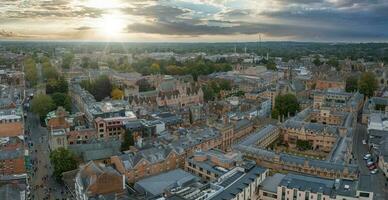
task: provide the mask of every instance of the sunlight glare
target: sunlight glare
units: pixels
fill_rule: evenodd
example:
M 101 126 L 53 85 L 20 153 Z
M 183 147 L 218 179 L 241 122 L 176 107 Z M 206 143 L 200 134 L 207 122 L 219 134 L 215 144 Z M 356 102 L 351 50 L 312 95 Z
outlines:
M 120 3 L 118 1 L 114 0 L 88 0 L 85 5 L 89 7 L 98 8 L 103 8 L 107 9 L 112 8 L 116 8 L 120 7 Z
M 124 21 L 123 20 L 120 16 L 116 15 L 105 15 L 99 22 L 98 26 L 101 33 L 102 33 L 107 36 L 112 37 L 118 36 L 123 30 L 125 25 Z

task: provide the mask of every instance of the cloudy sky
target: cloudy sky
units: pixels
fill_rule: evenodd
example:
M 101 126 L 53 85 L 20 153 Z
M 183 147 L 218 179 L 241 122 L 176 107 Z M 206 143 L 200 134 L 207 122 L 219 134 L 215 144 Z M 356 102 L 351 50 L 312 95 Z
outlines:
M 388 0 L 0 0 L 0 39 L 25 40 L 83 40 L 144 42 L 232 42 L 255 41 L 261 36 L 263 40 L 288 41 L 343 41 L 347 42 L 388 41 Z

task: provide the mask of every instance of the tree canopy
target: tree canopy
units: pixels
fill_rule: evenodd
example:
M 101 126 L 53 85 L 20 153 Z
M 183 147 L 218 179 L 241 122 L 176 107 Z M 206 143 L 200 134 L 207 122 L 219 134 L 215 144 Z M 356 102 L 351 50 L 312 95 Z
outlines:
M 117 88 L 114 88 L 111 93 L 111 95 L 112 99 L 117 100 L 121 100 L 124 96 L 124 92 L 121 90 Z
M 33 98 L 31 104 L 31 108 L 32 112 L 33 112 L 39 116 L 41 120 L 45 118 L 48 112 L 49 112 L 55 109 L 55 104 L 52 98 L 48 95 L 43 94 L 39 94 Z
M 55 150 L 50 153 L 50 160 L 53 166 L 54 170 L 53 175 L 58 182 L 62 182 L 62 173 L 68 171 L 70 171 L 78 168 L 77 163 L 75 156 L 71 151 L 61 147 Z
M 51 95 L 51 97 L 56 107 L 58 107 L 60 106 L 66 109 L 67 111 L 71 111 L 72 105 L 71 98 L 68 94 L 64 93 L 62 93 L 56 92 Z
M 29 57 L 30 58 L 25 59 L 23 65 L 24 63 L 24 69 L 26 80 L 32 85 L 30 86 L 35 86 L 37 83 L 38 79 L 38 75 L 37 71 L 36 64 L 35 60 L 33 58 Z
M 346 84 L 345 88 L 346 92 L 353 92 L 357 91 L 358 87 L 358 77 L 354 76 L 351 76 L 346 79 Z
M 364 94 L 367 97 L 372 97 L 378 86 L 378 83 L 374 73 L 370 72 L 364 72 L 361 76 L 358 82 L 358 86 L 360 93 Z
M 231 82 L 227 80 L 223 79 L 217 79 L 209 81 L 207 84 L 206 84 L 202 86 L 202 88 L 204 95 L 204 100 L 207 101 L 211 101 L 215 99 L 215 97 L 218 97 L 221 91 L 224 90 L 231 90 L 232 88 Z
M 100 101 L 107 97 L 110 97 L 113 86 L 111 82 L 107 76 L 103 75 L 94 80 L 88 81 L 90 80 L 85 80 L 81 82 L 81 86 L 88 91 L 94 96 L 97 101 Z
M 134 139 L 131 131 L 127 130 L 126 130 L 125 134 L 124 134 L 122 143 L 121 144 L 121 151 L 124 151 L 129 150 L 130 146 L 133 146 L 134 144 Z
M 62 62 L 62 68 L 67 69 L 69 69 L 72 63 L 74 58 L 74 54 L 70 53 L 66 53 L 63 57 Z
M 68 84 L 66 80 L 62 77 L 61 77 L 57 79 L 53 79 L 53 78 L 47 80 L 46 87 L 46 93 L 48 94 L 52 94 L 57 92 L 62 93 L 67 93 L 68 91 Z
M 280 95 L 276 96 L 275 101 L 275 107 L 272 113 L 272 118 L 276 119 L 279 116 L 288 116 L 288 114 L 293 115 L 300 109 L 299 104 L 295 95 L 291 94 L 287 94 L 283 95 Z

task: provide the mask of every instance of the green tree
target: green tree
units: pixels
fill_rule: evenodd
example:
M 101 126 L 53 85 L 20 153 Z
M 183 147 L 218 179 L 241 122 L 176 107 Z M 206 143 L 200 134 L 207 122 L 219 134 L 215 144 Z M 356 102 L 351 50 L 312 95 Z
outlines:
M 129 150 L 130 146 L 133 146 L 134 144 L 134 139 L 131 131 L 127 130 L 126 129 L 124 136 L 123 135 L 123 140 L 121 144 L 121 151 L 124 151 Z
M 150 70 L 152 74 L 156 74 L 160 73 L 160 65 L 157 63 L 153 63 L 150 68 Z
M 62 77 L 61 77 L 57 79 L 49 79 L 46 84 L 46 93 L 48 94 L 52 94 L 57 92 L 62 93 L 67 93 L 68 91 L 68 84 L 66 80 Z
M 62 68 L 67 69 L 69 69 L 73 61 L 74 57 L 75 56 L 71 53 L 67 53 L 63 56 L 62 63 Z
M 32 112 L 33 112 L 39 116 L 42 121 L 45 117 L 46 117 L 47 113 L 55 109 L 55 105 L 54 102 L 50 96 L 43 94 L 38 94 L 38 95 L 34 97 L 31 103 L 31 108 Z
M 339 63 L 337 58 L 333 57 L 332 57 L 328 60 L 327 64 L 331 66 L 336 68 L 337 71 L 340 71 L 340 68 Z
M 277 70 L 275 61 L 273 59 L 269 59 L 266 63 L 265 65 L 268 71 L 269 70 Z
M 51 95 L 51 97 L 56 107 L 62 106 L 64 108 L 68 111 L 70 112 L 71 110 L 72 105 L 71 98 L 70 96 L 64 93 L 62 93 L 56 92 Z
M 358 77 L 354 76 L 351 76 L 347 78 L 346 81 L 346 86 L 345 88 L 346 92 L 353 92 L 357 91 L 358 87 Z
M 94 96 L 97 101 L 100 101 L 107 97 L 110 97 L 113 86 L 110 81 L 108 77 L 108 76 L 103 75 L 94 80 L 91 81 L 87 80 L 81 82 L 81 86 L 88 91 Z
M 30 58 L 25 59 L 23 65 L 24 65 L 24 69 L 26 80 L 32 85 L 30 86 L 35 86 L 37 83 L 38 79 L 38 75 L 37 71 L 36 64 L 35 60 L 33 58 L 29 57 Z
M 296 145 L 298 149 L 303 151 L 307 150 L 311 150 L 312 148 L 312 146 L 310 142 L 306 140 L 297 140 L 297 141 Z
M 207 101 L 213 101 L 215 98 L 215 93 L 213 89 L 208 85 L 205 85 L 203 86 L 202 87 L 204 100 Z
M 361 76 L 358 82 L 358 86 L 360 93 L 364 94 L 367 97 L 372 97 L 378 86 L 378 83 L 374 73 L 370 72 L 364 72 Z
M 70 151 L 62 147 L 55 150 L 50 153 L 50 160 L 54 168 L 53 175 L 57 182 L 62 182 L 62 173 L 68 171 L 74 170 L 78 168 L 77 163 L 75 155 Z
M 85 56 L 81 58 L 81 67 L 84 68 L 89 68 L 91 63 L 90 58 Z
M 319 66 L 322 65 L 322 61 L 321 63 L 320 58 L 317 54 L 314 58 L 313 63 L 315 66 Z
M 59 73 L 57 71 L 52 65 L 49 58 L 47 57 L 43 57 L 41 60 L 43 76 L 44 78 L 48 79 L 52 78 L 53 79 L 57 79 L 59 77 Z
M 280 95 L 276 96 L 275 101 L 275 108 L 273 108 L 277 111 L 272 112 L 272 117 L 276 119 L 279 116 L 277 115 L 284 116 L 288 116 L 288 114 L 293 115 L 300 109 L 299 104 L 295 95 L 291 94 L 287 94 L 283 95 Z

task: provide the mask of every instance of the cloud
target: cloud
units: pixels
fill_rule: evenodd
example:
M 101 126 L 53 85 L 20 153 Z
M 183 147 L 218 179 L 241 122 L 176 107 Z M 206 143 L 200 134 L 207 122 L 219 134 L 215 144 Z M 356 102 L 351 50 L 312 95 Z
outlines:
M 93 27 L 86 26 L 83 26 L 75 28 L 75 30 L 82 31 L 84 31 L 94 29 Z
M 179 8 L 161 5 L 149 5 L 151 6 L 146 6 L 130 7 L 122 9 L 125 13 L 132 15 L 136 15 L 141 16 L 154 18 L 165 19 L 171 19 L 177 17 L 181 15 L 190 12 L 187 10 L 179 9 Z
M 4 38 L 8 38 L 17 36 L 17 34 L 13 32 L 4 30 L 0 30 L 0 37 Z

